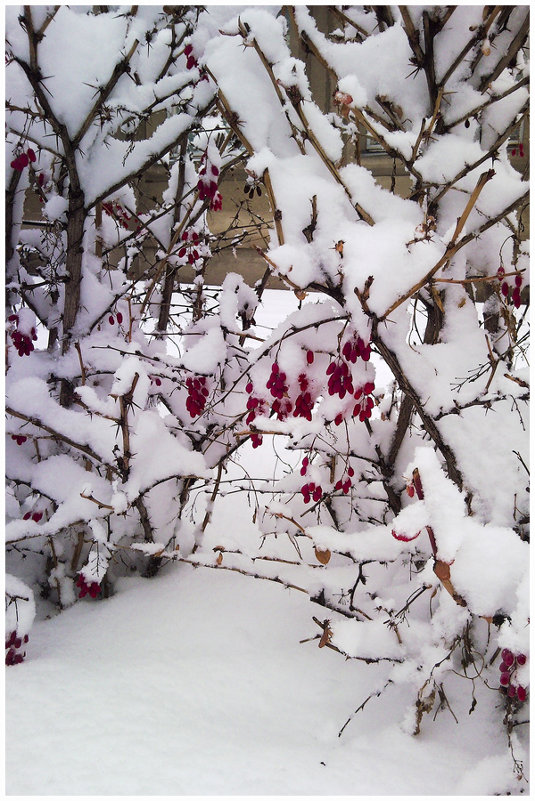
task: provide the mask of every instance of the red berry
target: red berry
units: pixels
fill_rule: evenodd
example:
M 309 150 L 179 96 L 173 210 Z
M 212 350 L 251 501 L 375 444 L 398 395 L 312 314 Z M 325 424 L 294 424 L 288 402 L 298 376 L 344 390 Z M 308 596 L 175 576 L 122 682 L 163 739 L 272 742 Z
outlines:
M 32 514 L 32 518 L 35 522 L 39 522 L 41 519 L 43 515 L 42 512 L 36 512 Z
M 524 654 L 518 654 L 516 657 L 517 664 L 522 666 L 523 665 L 526 663 L 527 659 L 526 655 Z
M 252 382 L 248 382 L 245 388 L 246 392 L 249 394 L 253 391 L 253 386 Z
M 342 423 L 343 419 L 343 417 L 341 413 L 339 413 L 335 418 L 335 425 L 338 426 Z
M 115 322 L 115 320 L 112 314 L 111 316 L 110 314 L 109 318 L 109 322 L 112 326 Z
M 507 283 L 508 282 L 503 282 L 501 289 L 502 293 L 505 297 L 507 297 L 509 292 L 509 287 Z
M 518 700 L 523 703 L 526 699 L 526 694 L 527 696 L 526 690 L 524 687 L 520 686 L 517 689 L 517 694 Z
M 522 275 L 516 275 L 515 278 L 515 283 L 516 287 L 520 287 L 522 284 Z
M 517 693 L 517 689 L 514 685 L 510 685 L 507 693 L 509 697 L 513 698 L 515 697 Z
M 415 489 L 412 483 L 411 483 L 407 485 L 406 490 L 409 497 L 414 497 L 415 491 Z
M 192 43 L 188 44 L 187 44 L 184 49 L 184 54 L 187 56 L 191 55 L 193 48 L 191 44 Z
M 117 312 L 116 318 L 117 316 L 117 321 L 120 325 L 121 324 L 123 320 L 123 316 L 121 312 Z
M 32 148 L 28 148 L 26 152 L 28 158 L 30 162 L 34 163 L 36 160 L 36 155 L 33 149 Z
M 309 365 L 313 363 L 314 361 L 314 352 L 310 350 L 308 350 L 307 353 L 307 362 Z
M 500 684 L 503 686 L 508 686 L 510 682 L 510 678 L 509 673 L 502 673 L 500 677 Z
M 408 542 L 415 539 L 419 536 L 420 532 L 418 532 L 414 536 L 410 537 L 408 535 L 404 534 L 397 533 L 395 530 L 392 530 L 391 533 L 394 538 L 400 541 L 407 542 Z
M 354 475 L 354 469 L 351 467 L 349 467 L 347 471 L 349 477 L 353 477 Z
M 514 661 L 514 657 L 512 653 L 509 651 L 505 652 L 502 652 L 502 657 L 504 662 L 509 666 L 513 665 Z
M 23 517 L 23 520 L 29 520 L 31 516 L 31 512 L 26 512 Z
M 375 387 L 375 386 L 374 382 L 367 382 L 364 386 L 363 390 L 364 394 L 369 395 L 374 391 Z

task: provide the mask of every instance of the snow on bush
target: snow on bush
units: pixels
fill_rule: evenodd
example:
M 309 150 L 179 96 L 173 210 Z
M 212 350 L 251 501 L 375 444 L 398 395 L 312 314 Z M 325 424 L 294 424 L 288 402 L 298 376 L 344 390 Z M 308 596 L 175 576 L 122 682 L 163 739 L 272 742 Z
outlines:
M 319 644 L 355 659 L 392 666 L 386 683 L 408 686 L 407 730 L 418 734 L 426 714 L 448 708 L 448 677 L 463 674 L 470 699 L 477 679 L 496 691 L 518 779 L 525 777 L 515 724 L 524 720 L 528 683 L 527 545 L 529 516 L 527 432 L 529 390 L 527 364 L 528 243 L 521 237 L 528 183 L 509 161 L 508 141 L 528 111 L 525 7 L 332 7 L 338 26 L 330 35 L 320 31 L 309 8 L 135 7 L 121 11 L 66 6 L 7 9 L 7 389 L 8 565 L 59 607 L 112 592 L 115 575 L 134 566 L 151 576 L 169 560 L 242 572 L 303 590 L 330 617 L 316 618 Z M 270 240 L 262 250 L 267 275 L 253 288 L 230 272 L 216 296 L 205 287 L 205 272 L 219 240 L 209 230 L 207 213 L 217 214 L 225 202 L 224 176 L 239 163 L 247 172 L 246 192 L 265 192 L 272 210 Z M 268 475 L 235 485 L 252 496 L 259 541 L 236 544 L 236 535 L 210 531 L 210 513 L 224 487 L 223 472 L 245 443 L 261 449 L 271 437 L 287 443 L 297 467 L 285 462 L 275 481 Z M 254 324 L 270 274 L 284 282 L 300 304 L 268 334 Z M 333 105 L 326 113 L 316 104 L 306 66 L 288 44 L 296 35 L 333 82 Z M 378 185 L 360 152 L 363 132 L 394 161 L 390 190 Z M 160 199 L 146 197 L 143 179 L 156 164 L 167 184 Z M 24 195 L 42 203 L 44 224 L 22 226 Z M 410 178 L 409 197 L 396 195 L 396 164 Z M 195 270 L 193 286 L 178 291 L 183 265 Z M 91 43 L 98 35 L 106 40 L 105 57 L 97 57 Z

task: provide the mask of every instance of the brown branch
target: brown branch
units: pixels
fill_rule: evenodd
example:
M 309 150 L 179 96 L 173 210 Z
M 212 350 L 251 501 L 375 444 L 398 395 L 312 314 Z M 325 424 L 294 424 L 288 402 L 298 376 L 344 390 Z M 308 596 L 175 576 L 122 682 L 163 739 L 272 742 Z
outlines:
M 184 558 L 176 556 L 171 557 L 176 561 L 190 565 L 193 567 L 202 567 L 220 570 L 227 570 L 239 573 L 242 575 L 261 580 L 265 580 L 280 584 L 286 588 L 296 590 L 308 595 L 308 590 L 286 581 L 278 577 L 272 577 L 266 576 L 256 573 L 249 572 L 240 568 L 222 564 L 211 564 L 198 560 L 193 560 L 190 558 Z
M 104 503 L 95 498 L 91 493 L 91 495 L 87 495 L 82 492 L 81 491 L 80 496 L 81 497 L 88 500 L 96 504 L 99 509 L 108 509 L 114 512 L 114 507 L 110 505 Z
M 86 372 L 81 353 L 80 343 L 78 341 L 74 344 L 78 354 L 81 372 L 81 385 L 84 386 L 86 382 Z
M 453 235 L 448 247 L 451 247 L 456 241 L 466 221 L 486 183 L 494 177 L 495 171 L 491 169 L 488 172 L 481 175 L 469 199 L 463 212 L 459 218 Z
M 514 58 L 525 42 L 529 29 L 529 7 L 528 9 L 525 18 L 522 24 L 507 51 L 502 57 L 490 75 L 483 79 L 479 87 L 479 92 L 485 92 L 496 78 L 497 78 Z
M 484 23 L 462 49 L 457 56 L 452 62 L 440 80 L 440 85 L 444 87 L 451 76 L 455 71 L 469 52 L 475 45 L 479 41 L 483 40 L 486 36 L 491 25 L 501 9 L 496 5 Z

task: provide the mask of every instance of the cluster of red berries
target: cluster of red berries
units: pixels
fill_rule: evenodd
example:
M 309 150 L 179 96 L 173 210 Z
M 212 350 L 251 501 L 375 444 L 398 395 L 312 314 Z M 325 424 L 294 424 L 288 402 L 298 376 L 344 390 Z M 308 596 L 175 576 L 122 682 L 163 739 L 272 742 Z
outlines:
M 5 645 L 6 651 L 5 664 L 9 666 L 21 663 L 26 655 L 25 652 L 21 652 L 22 645 L 27 643 L 29 638 L 27 634 L 22 638 L 18 636 L 16 631 L 13 631 L 5 641 Z
M 117 312 L 115 316 L 111 315 L 109 316 L 108 320 L 110 324 L 110 325 L 114 325 L 116 320 L 119 325 L 122 324 L 123 320 L 123 316 L 121 312 Z
M 300 491 L 306 504 L 312 500 L 316 502 L 320 501 L 323 495 L 323 490 L 321 485 L 317 485 L 313 482 L 309 482 L 302 486 Z M 352 467 L 348 467 L 341 478 L 337 481 L 334 487 L 335 491 L 341 490 L 347 495 L 353 485 L 351 480 L 354 475 L 354 471 Z M 304 476 L 307 474 L 310 461 L 308 456 L 305 456 L 302 461 L 302 465 L 300 469 L 300 475 Z
M 371 417 L 372 412 L 374 405 L 373 398 L 370 396 L 375 388 L 374 382 L 367 382 L 364 386 L 359 387 L 355 390 L 352 382 L 352 378 L 346 363 L 344 362 L 338 365 L 333 362 L 329 365 L 328 371 L 331 370 L 328 385 L 328 391 L 330 395 L 338 394 L 341 400 L 348 394 L 354 394 L 355 400 L 359 401 L 353 408 L 352 417 L 358 416 L 361 422 Z M 334 422 L 338 427 L 343 421 L 345 415 L 341 412 L 336 415 Z
M 350 369 L 345 361 L 341 360 L 337 362 L 331 362 L 327 368 L 326 373 L 329 377 L 327 386 L 329 395 L 333 395 L 338 394 L 340 399 L 344 398 L 346 394 L 353 394 L 354 390 Z
M 312 413 L 314 402 L 311 394 L 309 390 L 309 383 L 306 375 L 303 373 L 298 376 L 298 381 L 301 392 L 297 397 L 295 403 L 295 408 L 293 414 L 294 417 L 302 417 L 309 421 L 312 421 Z
M 320 485 L 316 485 L 314 482 L 310 482 L 302 486 L 301 491 L 305 503 L 309 503 L 311 499 L 316 502 L 320 501 L 322 497 L 323 493 L 322 487 Z
M 526 701 L 527 692 L 525 687 L 513 683 L 513 680 L 516 676 L 516 667 L 525 665 L 527 658 L 525 654 L 514 654 L 508 649 L 503 649 L 501 653 L 502 661 L 499 667 L 500 673 L 500 688 L 511 698 L 516 698 L 521 702 Z
M 23 435 L 17 435 L 11 434 L 11 439 L 17 443 L 20 447 L 23 443 L 27 441 L 27 437 Z
M 193 47 L 191 44 L 187 44 L 184 49 L 184 54 L 187 58 L 186 67 L 189 71 L 198 65 L 197 61 L 193 55 Z
M 305 476 L 308 468 L 309 462 L 309 457 L 305 456 L 302 461 L 302 466 L 300 470 L 300 474 L 301 476 Z
M 521 288 L 523 279 L 521 274 L 516 274 L 514 281 L 514 287 L 511 287 L 508 282 L 504 280 L 501 285 L 501 290 L 504 297 L 512 302 L 517 310 L 521 304 Z M 498 278 L 502 279 L 505 272 L 503 267 L 500 267 L 497 272 Z
M 369 361 L 371 354 L 371 350 L 370 343 L 366 344 L 362 338 L 354 334 L 352 338 L 347 340 L 344 344 L 342 350 L 342 354 L 346 360 L 354 364 L 360 356 L 364 361 Z
M 286 373 L 280 371 L 278 364 L 274 362 L 271 369 L 271 374 L 266 385 L 266 386 L 270 391 L 271 395 L 275 398 L 281 400 L 288 391 L 288 386 L 286 383 Z
M 37 340 L 36 328 L 32 326 L 29 334 L 17 329 L 13 330 L 10 334 L 12 340 L 18 352 L 19 356 L 29 355 L 34 349 L 33 341 Z M 8 317 L 8 321 L 17 325 L 19 325 L 19 317 L 17 314 L 13 314 Z
M 181 238 L 182 242 L 187 244 L 183 245 L 179 250 L 178 255 L 181 259 L 187 254 L 187 262 L 192 266 L 200 257 L 197 247 L 199 242 L 199 237 L 198 233 L 194 231 L 192 232 L 184 231 Z
M 347 495 L 353 485 L 351 480 L 354 475 L 354 471 L 352 467 L 348 467 L 347 471 L 347 475 L 344 479 L 345 473 L 343 477 L 336 482 L 334 489 L 337 490 L 342 490 L 345 495 Z
M 88 593 L 92 599 L 96 598 L 101 591 L 101 585 L 97 582 L 92 582 L 89 584 L 87 583 L 83 574 L 79 574 L 76 584 L 80 591 L 78 596 L 81 598 L 85 597 Z
M 248 411 L 248 414 L 246 420 L 247 425 L 250 425 L 258 414 L 263 414 L 265 410 L 264 403 L 262 399 L 255 397 L 251 394 L 253 391 L 253 385 L 251 381 L 249 381 L 246 386 L 246 391 L 250 396 L 247 401 L 246 407 Z M 257 433 L 252 433 L 251 436 L 252 447 L 255 449 L 261 445 L 263 441 L 263 436 Z
M 29 163 L 34 163 L 36 160 L 36 154 L 32 148 L 28 148 L 25 153 L 23 152 L 21 153 L 12 161 L 10 166 L 17 171 L 22 172 L 26 166 L 27 167 Z
M 186 407 L 191 417 L 195 418 L 203 412 L 206 405 L 206 400 L 209 394 L 209 391 L 206 385 L 206 376 L 198 376 L 196 377 L 190 377 L 186 380 L 186 384 L 188 391 L 188 396 L 186 400 Z
M 23 520 L 27 520 L 31 519 L 36 522 L 40 522 L 43 516 L 43 512 L 31 512 L 29 511 L 24 514 L 23 519 Z
M 131 217 L 117 201 L 108 202 L 102 203 L 102 208 L 107 215 L 115 219 L 119 224 L 119 225 L 125 229 L 129 229 L 129 222 Z
M 272 409 L 275 413 L 279 421 L 283 421 L 287 418 L 290 413 L 292 409 L 292 404 L 290 400 L 286 399 L 282 400 L 276 399 L 272 405 Z M 294 416 L 296 416 L 295 411 L 294 412 Z
M 355 399 L 360 402 L 354 405 L 353 414 L 354 417 L 358 415 L 360 422 L 370 418 L 373 410 L 374 404 L 373 398 L 371 396 L 375 388 L 374 382 L 367 382 L 364 386 L 357 389 L 354 395 Z
M 264 414 L 265 410 L 264 401 L 250 394 L 253 390 L 253 386 L 251 382 L 249 382 L 246 388 L 246 390 L 250 396 L 247 401 L 246 407 L 249 413 L 246 418 L 246 422 L 248 425 L 252 423 L 257 415 Z
M 210 202 L 210 209 L 214 212 L 222 209 L 222 197 L 218 190 L 218 183 L 214 179 L 219 176 L 219 168 L 215 165 L 209 163 L 206 152 L 202 160 L 207 162 L 199 172 L 200 177 L 197 186 L 199 194 L 199 199 L 203 201 L 209 198 Z

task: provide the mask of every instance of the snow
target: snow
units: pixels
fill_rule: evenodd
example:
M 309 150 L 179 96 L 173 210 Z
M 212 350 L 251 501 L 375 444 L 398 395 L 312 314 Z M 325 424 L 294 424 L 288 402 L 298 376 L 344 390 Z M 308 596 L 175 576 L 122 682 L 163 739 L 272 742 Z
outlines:
M 458 727 L 448 711 L 440 713 L 440 726 L 426 720 L 421 737 L 412 738 L 401 731 L 398 720 L 409 700 L 396 688 L 385 691 L 385 698 L 373 699 L 338 738 L 338 732 L 353 711 L 381 681 L 381 668 L 344 660 L 331 650 L 299 641 L 316 633 L 309 602 L 298 594 L 234 574 L 178 566 L 151 581 L 137 578 L 122 580 L 118 594 L 107 601 L 81 603 L 52 620 L 35 624 L 25 663 L 6 672 L 6 765 L 8 794 L 97 795 L 421 795 L 470 793 L 481 794 L 495 790 L 518 792 L 518 785 L 507 780 L 508 764 L 499 757 L 498 714 L 486 711 L 482 702 L 469 718 L 456 697 L 449 698 L 455 712 L 464 719 Z M 492 758 L 496 764 L 490 778 L 483 765 Z M 220 524 L 229 524 L 233 514 L 227 511 Z
M 411 23 L 425 46 L 424 23 L 445 13 L 438 7 L 393 8 L 391 26 L 371 7 L 343 8 L 361 27 L 328 40 L 302 5 L 280 14 L 276 7 L 183 7 L 178 21 L 155 5 L 122 11 L 58 5 L 35 42 L 42 79 L 34 97 L 20 64 L 30 58 L 23 19 L 8 9 L 9 111 L 6 155 L 11 186 L 18 182 L 8 265 L 7 331 L 7 586 L 21 597 L 7 607 L 9 782 L 12 792 L 239 792 L 350 793 L 521 792 L 526 754 L 525 704 L 500 696 L 499 649 L 529 653 L 527 357 L 518 318 L 495 273 L 502 266 L 511 284 L 526 286 L 528 250 L 509 207 L 526 193 L 527 183 L 509 161 L 505 132 L 527 105 L 527 89 L 514 84 L 528 73 L 522 55 L 485 83 L 526 18 L 522 7 L 501 13 L 478 39 L 482 8 L 456 8 L 433 45 L 437 73 L 450 75 L 437 104 L 409 40 Z M 257 295 L 237 274 L 228 274 L 220 296 L 203 284 L 212 240 L 198 182 L 204 164 L 214 179 L 242 158 L 253 179 L 263 181 L 277 215 L 264 256 L 293 292 Z M 412 174 L 413 201 L 393 196 L 362 165 L 340 165 L 343 142 L 351 146 L 363 115 Z M 288 23 L 292 17 L 306 33 L 341 90 L 353 94 L 346 107 L 324 115 L 312 100 L 310 64 L 292 56 Z M 149 165 L 163 159 L 160 175 L 188 136 L 184 165 L 173 164 L 161 204 L 137 218 L 156 236 L 155 272 L 135 217 Z M 71 243 L 74 228 L 21 229 L 24 192 L 42 194 L 44 216 L 61 221 L 78 196 L 83 202 L 84 242 Z M 195 307 L 187 289 L 162 308 L 172 269 L 194 260 Z M 484 324 L 471 284 L 483 280 L 496 290 L 482 312 L 495 314 L 498 330 Z M 47 9 L 26 7 L 26 28 L 45 24 Z M 116 211 L 95 230 L 100 200 L 106 198 Z M 83 251 L 80 302 L 73 259 L 76 247 Z M 512 668 L 514 681 L 529 686 L 529 663 Z M 16 651 L 29 631 L 26 662 Z M 24 352 L 35 325 L 37 351 Z M 475 47 L 450 69 L 471 38 Z M 85 581 L 90 596 L 76 603 Z M 200 238 L 194 257 L 192 231 Z

